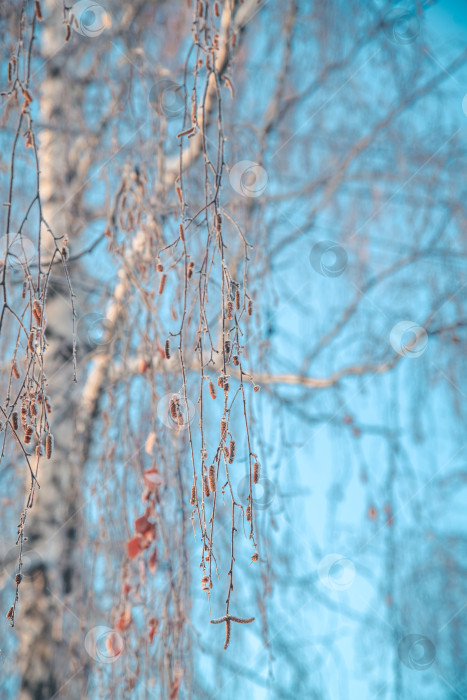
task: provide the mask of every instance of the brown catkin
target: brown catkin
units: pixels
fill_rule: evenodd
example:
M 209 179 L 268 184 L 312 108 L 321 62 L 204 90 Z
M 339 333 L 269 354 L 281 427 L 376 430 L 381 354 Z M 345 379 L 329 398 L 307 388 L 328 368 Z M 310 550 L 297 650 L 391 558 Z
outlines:
M 225 420 L 223 419 L 222 418 L 220 425 L 220 430 L 221 438 L 222 440 L 225 436 L 227 424 Z
M 191 278 L 193 273 L 194 264 L 195 263 L 191 262 L 188 264 L 187 273 L 187 278 L 189 279 Z
M 34 331 L 32 331 L 29 333 L 28 342 L 28 347 L 31 353 L 34 353 L 35 349 L 34 346 L 35 336 Z
M 248 305 L 248 315 L 251 316 L 252 316 L 253 310 L 253 304 L 252 300 L 249 300 Z
M 205 475 L 204 480 L 204 494 L 206 498 L 209 498 L 210 494 L 209 482 L 207 477 Z
M 251 522 L 251 505 L 248 505 L 246 509 L 246 520 L 249 522 Z
M 220 214 L 217 214 L 216 217 L 216 229 L 219 233 L 221 230 L 221 228 L 222 218 Z
M 46 438 L 46 455 L 47 459 L 51 459 L 52 454 L 53 450 L 53 436 L 49 433 Z
M 230 340 L 226 340 L 224 346 L 224 351 L 226 355 L 229 355 L 231 350 L 231 344 Z
M 19 379 L 20 376 L 19 371 L 17 366 L 16 361 L 13 360 L 12 363 L 12 372 L 13 376 L 17 379 Z
M 235 355 L 232 357 L 232 361 L 235 366 L 238 366 L 239 364 L 239 359 L 237 355 Z
M 29 104 L 30 103 L 33 101 L 32 95 L 30 93 L 27 89 L 23 87 L 22 90 L 22 94 L 25 100 L 25 102 Z
M 163 294 L 166 282 L 167 276 L 167 274 L 165 273 L 163 274 L 162 274 L 159 287 L 158 294 L 161 295 Z
M 66 30 L 65 41 L 66 43 L 68 41 L 71 35 L 71 32 L 70 25 L 67 24 L 66 26 Z
M 215 17 L 218 18 L 220 13 L 219 10 L 219 5 L 217 1 L 214 4 L 213 8 Z
M 209 468 L 209 477 L 208 475 L 209 481 L 209 486 L 211 491 L 214 492 L 216 489 L 216 481 L 215 468 L 213 463 Z
M 178 399 L 174 398 L 173 397 L 170 401 L 169 405 L 171 416 L 174 420 L 176 420 L 178 416 Z
M 18 430 L 19 423 L 18 418 L 18 414 L 15 410 L 12 415 L 12 419 L 13 427 L 15 431 Z
M 170 359 L 171 355 L 170 348 L 170 340 L 168 337 L 165 343 L 165 357 L 166 359 Z
M 195 505 L 196 503 L 196 488 L 194 484 L 193 483 L 191 490 L 190 503 L 191 505 Z
M 36 17 L 38 21 L 42 21 L 42 14 L 40 5 L 39 0 L 35 0 L 34 4 Z
M 23 283 L 22 294 L 22 298 L 24 299 L 26 298 L 27 284 L 26 282 Z
M 38 412 L 37 402 L 34 400 L 30 402 L 30 412 L 32 416 L 37 416 Z
M 33 433 L 33 429 L 32 426 L 28 425 L 26 428 L 24 439 L 24 442 L 27 444 L 31 443 Z
M 222 388 L 224 384 L 224 379 L 223 377 L 219 377 L 218 380 L 218 386 Z
M 224 382 L 224 392 L 227 393 L 229 392 L 230 387 L 228 382 Z
M 216 393 L 214 385 L 212 381 L 210 381 L 209 384 L 209 389 L 210 395 L 212 399 L 216 399 Z
M 230 442 L 229 455 L 228 460 L 230 464 L 232 464 L 235 458 L 236 446 L 235 441 L 232 439 Z
M 256 485 L 258 483 L 260 476 L 260 463 L 257 461 L 255 461 L 253 469 L 253 481 Z
M 182 224 L 179 224 L 179 231 L 180 239 L 183 241 L 181 242 L 185 242 L 185 235 L 184 228 Z
M 240 308 L 240 293 L 238 289 L 235 292 L 235 307 L 238 311 Z
M 33 314 L 39 326 L 41 324 L 42 318 L 42 312 L 40 304 L 36 299 L 33 303 Z
M 226 636 L 225 640 L 224 649 L 225 651 L 228 647 L 230 642 L 231 628 L 231 622 L 228 618 L 226 621 Z
M 158 263 L 157 266 L 157 271 L 159 272 L 163 272 L 163 268 L 164 269 L 162 264 L 160 263 Z

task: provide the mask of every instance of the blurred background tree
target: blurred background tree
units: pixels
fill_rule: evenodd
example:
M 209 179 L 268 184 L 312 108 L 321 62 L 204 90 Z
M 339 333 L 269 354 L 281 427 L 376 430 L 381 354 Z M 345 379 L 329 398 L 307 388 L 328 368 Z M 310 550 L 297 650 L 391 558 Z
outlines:
M 465 546 L 464 485 L 465 249 L 466 11 L 453 2 L 214 2 L 75 2 L 2 2 L 1 179 L 3 210 L 1 235 L 2 483 L 1 597 L 3 612 L 1 697 L 229 698 L 249 694 L 256 698 L 465 698 Z M 255 621 L 240 626 L 225 616 Z

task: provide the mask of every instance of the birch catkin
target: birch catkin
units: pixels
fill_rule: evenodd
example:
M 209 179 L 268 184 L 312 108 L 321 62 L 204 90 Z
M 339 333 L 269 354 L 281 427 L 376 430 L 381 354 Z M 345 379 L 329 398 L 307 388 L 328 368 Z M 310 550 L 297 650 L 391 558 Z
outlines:
M 258 461 L 255 461 L 253 469 L 253 481 L 256 485 L 258 483 L 260 476 L 260 465 Z
M 215 468 L 213 463 L 209 468 L 209 477 L 208 475 L 210 489 L 213 493 L 216 489 L 216 481 Z
M 33 314 L 36 321 L 39 326 L 41 325 L 42 319 L 42 312 L 40 304 L 36 299 L 33 303 Z
M 160 295 L 162 295 L 164 291 L 167 277 L 167 273 L 163 273 L 161 277 L 158 293 Z
M 232 464 L 235 458 L 236 446 L 235 441 L 231 439 L 230 444 L 229 455 L 228 460 L 230 464 Z
M 49 433 L 46 438 L 46 455 L 47 459 L 51 459 L 53 451 L 53 436 Z

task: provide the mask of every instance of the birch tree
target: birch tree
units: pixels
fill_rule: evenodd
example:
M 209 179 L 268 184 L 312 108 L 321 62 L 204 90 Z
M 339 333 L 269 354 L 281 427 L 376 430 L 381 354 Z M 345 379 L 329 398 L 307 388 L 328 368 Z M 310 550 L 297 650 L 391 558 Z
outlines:
M 413 600 L 419 600 L 415 562 L 404 561 L 404 541 L 420 541 L 443 522 L 432 495 L 426 511 L 418 498 L 440 480 L 448 495 L 458 473 L 462 339 L 465 332 L 462 179 L 463 132 L 449 106 L 460 101 L 455 83 L 465 66 L 467 51 L 454 45 L 441 62 L 432 52 L 428 7 L 331 3 L 177 2 L 93 3 L 81 0 L 71 6 L 45 0 L 3 5 L 3 128 L 8 157 L 3 156 L 2 377 L 2 475 L 6 485 L 2 550 L 5 615 L 11 629 L 3 651 L 11 675 L 4 688 L 5 697 L 228 697 L 247 692 L 276 697 L 345 697 L 343 671 L 333 670 L 342 642 L 335 615 L 345 618 L 354 631 L 353 645 L 377 661 L 366 687 L 373 693 L 384 683 L 389 697 L 410 697 L 426 682 L 432 689 L 461 682 L 451 672 L 461 638 L 451 623 L 461 606 L 456 583 L 438 618 L 430 601 L 424 623 Z M 438 430 L 437 393 L 450 415 L 449 440 L 432 471 L 423 467 Z M 439 579 L 462 568 L 459 551 L 448 561 L 437 552 Z M 423 657 L 421 670 L 412 648 L 422 643 Z M 422 565 L 433 554 L 418 546 Z M 463 539 L 454 520 L 452 538 Z

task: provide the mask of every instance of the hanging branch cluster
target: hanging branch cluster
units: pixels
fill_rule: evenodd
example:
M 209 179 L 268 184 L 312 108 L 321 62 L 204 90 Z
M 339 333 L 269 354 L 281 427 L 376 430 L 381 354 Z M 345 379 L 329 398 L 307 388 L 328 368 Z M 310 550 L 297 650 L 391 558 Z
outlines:
M 196 461 L 190 425 L 188 432 L 191 449 L 193 474 L 190 501 L 200 529 L 203 552 L 201 563 L 203 590 L 209 593 L 213 585 L 213 563 L 217 572 L 215 540 L 217 499 L 224 496 L 226 488 L 231 500 L 231 534 L 226 615 L 230 621 L 229 610 L 231 594 L 234 589 L 234 541 L 238 521 L 237 512 L 243 513 L 243 506 L 237 502 L 230 469 L 236 455 L 236 442 L 244 442 L 234 433 L 231 418 L 235 403 L 239 401 L 243 404 L 244 430 L 248 453 L 250 488 L 245 516 L 249 526 L 249 536 L 256 552 L 253 489 L 255 456 L 252 451 L 246 404 L 245 378 L 251 379 L 244 371 L 245 351 L 243 325 L 253 313 L 253 303 L 249 295 L 247 270 L 249 245 L 245 236 L 229 211 L 222 204 L 222 181 L 225 176 L 224 144 L 226 140 L 223 124 L 223 96 L 226 85 L 233 99 L 232 82 L 226 71 L 230 62 L 217 58 L 221 49 L 230 56 L 236 43 L 236 35 L 230 7 L 225 7 L 221 18 L 219 4 L 198 2 L 194 22 L 194 50 L 189 58 L 193 66 L 193 88 L 191 92 L 191 110 L 185 116 L 182 132 L 177 135 L 180 140 L 180 166 L 175 185 L 180 211 L 180 237 L 173 245 L 182 248 L 185 273 L 182 322 L 176 336 L 179 340 L 178 348 L 183 384 L 183 399 L 187 403 L 187 365 L 191 359 L 185 340 L 185 320 L 190 292 L 189 285 L 192 248 L 195 237 L 193 231 L 195 218 L 203 220 L 204 236 L 203 247 L 196 276 L 199 320 L 197 328 L 195 349 L 198 355 L 200 386 L 198 403 L 200 414 L 200 459 Z M 184 141 L 196 137 L 201 140 L 204 172 L 204 206 L 194 217 L 184 178 Z M 206 401 L 216 400 L 215 378 L 221 393 L 221 408 L 217 408 L 220 430 L 217 445 L 209 451 L 203 423 Z M 243 267 L 240 279 L 234 277 L 234 270 L 238 270 L 237 260 L 231 260 L 228 255 L 234 250 L 233 237 L 239 237 L 243 250 Z M 213 100 L 217 119 L 207 119 L 207 100 Z M 218 310 L 214 317 L 219 329 L 215 330 L 207 312 L 217 305 Z M 232 364 L 238 368 L 238 380 L 233 378 L 230 369 Z
M 7 71 L 8 87 L 0 93 L 5 106 L 3 121 L 4 126 L 15 124 L 8 178 L 8 201 L 4 203 L 5 213 L 0 252 L 0 284 L 2 291 L 2 305 L 0 315 L 0 331 L 3 357 L 11 357 L 10 370 L 7 377 L 0 408 L 3 419 L 1 423 L 2 440 L 0 462 L 9 454 L 10 442 L 14 451 L 22 456 L 29 473 L 29 493 L 17 528 L 18 562 L 15 599 L 7 614 L 10 625 L 14 626 L 15 610 L 23 574 L 23 544 L 26 540 L 25 527 L 28 511 L 34 504 L 35 489 L 39 488 L 41 460 L 52 458 L 53 440 L 49 419 L 53 404 L 47 392 L 48 385 L 44 362 L 47 345 L 46 330 L 47 326 L 46 305 L 48 288 L 51 280 L 54 263 L 62 263 L 69 290 L 74 320 L 74 302 L 67 265 L 68 251 L 66 235 L 55 235 L 44 217 L 40 189 L 40 174 L 38 150 L 32 113 L 35 100 L 31 76 L 33 47 L 37 22 L 42 20 L 40 3 L 36 0 L 33 14 L 23 6 L 19 14 L 17 41 L 11 52 Z M 73 357 L 74 377 L 76 381 L 76 357 L 73 339 Z M 46 244 L 44 234 L 50 237 Z
M 219 2 L 197 2 L 194 9 L 193 40 L 185 65 L 183 122 L 175 134 L 161 107 L 157 127 L 160 139 L 157 160 L 160 169 L 155 183 L 159 206 L 155 210 L 149 162 L 125 169 L 106 232 L 112 249 L 120 261 L 118 297 L 121 303 L 120 322 L 124 328 L 131 323 L 131 314 L 125 304 L 127 294 L 144 315 L 144 328 L 134 327 L 136 338 L 123 340 L 123 365 L 143 376 L 150 386 L 154 428 L 146 439 L 146 453 L 153 457 L 152 468 L 144 470 L 144 510 L 136 520 L 126 549 L 130 560 L 146 556 L 150 571 L 156 572 L 156 540 L 173 553 L 181 548 L 186 557 L 184 524 L 179 521 L 178 539 L 173 530 L 174 516 L 163 490 L 175 473 L 181 518 L 186 518 L 186 507 L 190 507 L 200 533 L 202 590 L 210 596 L 215 575 L 223 575 L 218 565 L 220 543 L 215 546 L 219 508 L 230 497 L 230 538 L 227 575 L 226 613 L 229 617 L 231 594 L 234 589 L 235 536 L 242 521 L 253 546 L 251 561 L 259 561 L 255 533 L 254 489 L 259 480 L 260 468 L 252 443 L 247 406 L 248 388 L 259 390 L 244 364 L 248 354 L 244 336 L 255 309 L 248 282 L 248 240 L 222 197 L 222 183 L 227 177 L 224 155 L 223 97 L 234 98 L 233 81 L 229 73 L 238 30 L 230 2 L 221 11 Z M 232 474 L 232 466 L 239 457 L 247 459 L 250 490 L 246 509 L 236 496 L 238 473 Z M 125 567 L 122 599 L 114 615 L 120 622 L 129 600 L 128 571 Z M 180 591 L 171 582 L 176 625 L 185 619 Z M 162 419 L 177 436 L 170 454 L 159 422 L 161 402 L 164 406 Z M 185 436 L 191 463 L 190 476 L 187 481 L 186 448 L 179 452 L 180 438 Z M 151 640 L 156 628 L 163 638 L 169 625 L 165 612 L 165 624 L 150 624 Z M 165 157 L 172 139 L 178 141 L 179 156 Z M 233 411 L 238 407 L 243 427 L 234 427 Z M 133 393 L 128 383 L 127 396 L 130 406 Z M 198 374 L 198 390 L 193 388 Z

